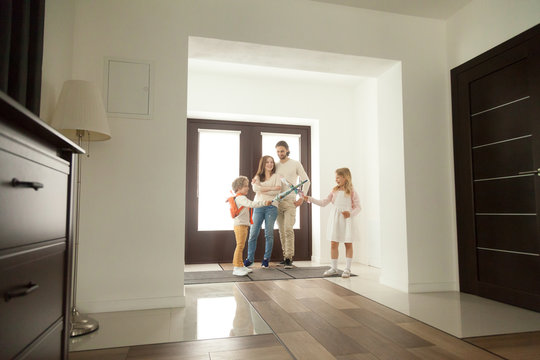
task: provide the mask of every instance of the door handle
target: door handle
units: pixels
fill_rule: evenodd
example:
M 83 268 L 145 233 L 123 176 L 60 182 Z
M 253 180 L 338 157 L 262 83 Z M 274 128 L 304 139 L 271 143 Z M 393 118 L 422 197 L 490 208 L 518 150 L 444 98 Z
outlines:
M 38 289 L 39 285 L 32 282 L 29 282 L 29 283 L 14 290 L 6 292 L 4 295 L 4 300 L 7 302 L 11 300 L 12 298 L 25 296 Z
M 519 175 L 538 174 L 536 175 L 540 176 L 540 168 L 536 170 L 526 171 L 519 172 Z

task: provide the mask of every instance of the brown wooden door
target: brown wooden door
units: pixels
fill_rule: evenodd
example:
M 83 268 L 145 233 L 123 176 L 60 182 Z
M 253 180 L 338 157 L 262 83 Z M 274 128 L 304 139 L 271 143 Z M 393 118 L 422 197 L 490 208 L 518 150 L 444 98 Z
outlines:
M 540 205 L 540 25 L 452 70 L 452 88 L 456 193 L 460 286 L 462 291 L 540 311 L 540 218 L 538 214 Z
M 234 176 L 244 175 L 251 179 L 256 172 L 261 155 L 262 143 L 262 133 L 287 134 L 299 135 L 301 162 L 311 180 L 310 161 L 310 128 L 305 126 L 277 125 L 262 123 L 233 122 L 195 119 L 188 119 L 187 134 L 187 172 L 186 195 L 186 219 L 185 264 L 191 264 L 231 262 L 236 244 L 233 229 L 233 220 L 231 219 L 227 230 L 209 231 L 199 231 L 199 197 L 198 184 L 199 130 L 213 130 L 234 131 L 240 133 L 239 146 L 239 174 Z M 305 205 L 300 207 L 299 223 L 300 227 L 294 230 L 295 234 L 295 260 L 311 260 L 311 208 Z M 282 253 L 278 231 L 274 230 L 274 244 L 271 261 L 282 261 Z M 261 229 L 258 239 L 255 260 L 261 261 L 264 253 L 264 230 Z M 222 206 L 229 195 L 230 185 L 222 190 L 222 198 L 216 199 L 216 206 Z M 228 161 L 220 158 L 220 149 L 216 148 L 216 161 Z M 279 161 L 274 148 L 272 153 L 264 154 L 273 156 L 275 161 Z M 251 189 L 248 198 L 253 199 L 254 195 Z M 247 253 L 247 238 L 244 253 L 244 259 Z M 228 180 L 228 184 L 232 183 L 234 177 Z

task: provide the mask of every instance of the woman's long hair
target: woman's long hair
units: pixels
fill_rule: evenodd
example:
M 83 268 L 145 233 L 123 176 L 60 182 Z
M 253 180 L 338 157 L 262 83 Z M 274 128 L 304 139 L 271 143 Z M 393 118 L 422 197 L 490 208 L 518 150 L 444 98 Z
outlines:
M 352 176 L 350 170 L 347 168 L 340 168 L 335 171 L 336 175 L 339 175 L 344 177 L 345 181 L 345 183 L 342 188 L 336 185 L 333 189 L 333 191 L 344 190 L 346 195 L 351 195 L 352 191 L 353 193 Z
M 254 176 L 258 176 L 261 182 L 263 182 L 267 180 L 265 176 L 265 166 L 266 160 L 270 158 L 274 164 L 271 174 L 272 176 L 276 171 L 276 169 L 275 162 L 272 156 L 266 155 L 260 159 L 258 168 L 257 172 Z

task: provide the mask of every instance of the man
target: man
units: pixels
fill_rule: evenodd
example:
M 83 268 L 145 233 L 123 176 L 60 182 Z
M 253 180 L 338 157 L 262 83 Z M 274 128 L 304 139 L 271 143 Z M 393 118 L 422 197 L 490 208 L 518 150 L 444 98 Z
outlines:
M 284 260 L 282 263 L 286 269 L 292 268 L 294 252 L 294 232 L 293 228 L 296 218 L 296 207 L 301 205 L 304 202 L 302 196 L 296 201 L 296 194 L 293 192 L 279 202 L 277 222 L 278 223 L 280 239 L 282 247 Z M 289 145 L 284 141 L 279 141 L 276 145 L 277 156 L 280 160 L 276 165 L 276 173 L 279 175 L 291 185 L 295 185 L 301 181 L 308 180 L 302 187 L 302 192 L 307 193 L 310 185 L 309 179 L 301 163 L 295 160 L 289 158 Z M 285 191 L 290 187 L 286 184 L 282 182 L 282 191 Z

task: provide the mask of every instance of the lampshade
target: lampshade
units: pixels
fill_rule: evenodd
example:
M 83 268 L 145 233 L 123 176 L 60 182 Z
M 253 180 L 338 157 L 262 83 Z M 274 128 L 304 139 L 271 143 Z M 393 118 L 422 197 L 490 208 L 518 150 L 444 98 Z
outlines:
M 94 83 L 88 81 L 78 80 L 68 80 L 63 85 L 51 123 L 52 126 L 71 139 L 78 139 L 77 130 L 82 130 L 84 134 L 82 139 L 86 141 L 100 141 L 107 140 L 111 138 L 109 127 L 101 96 L 97 87 Z

